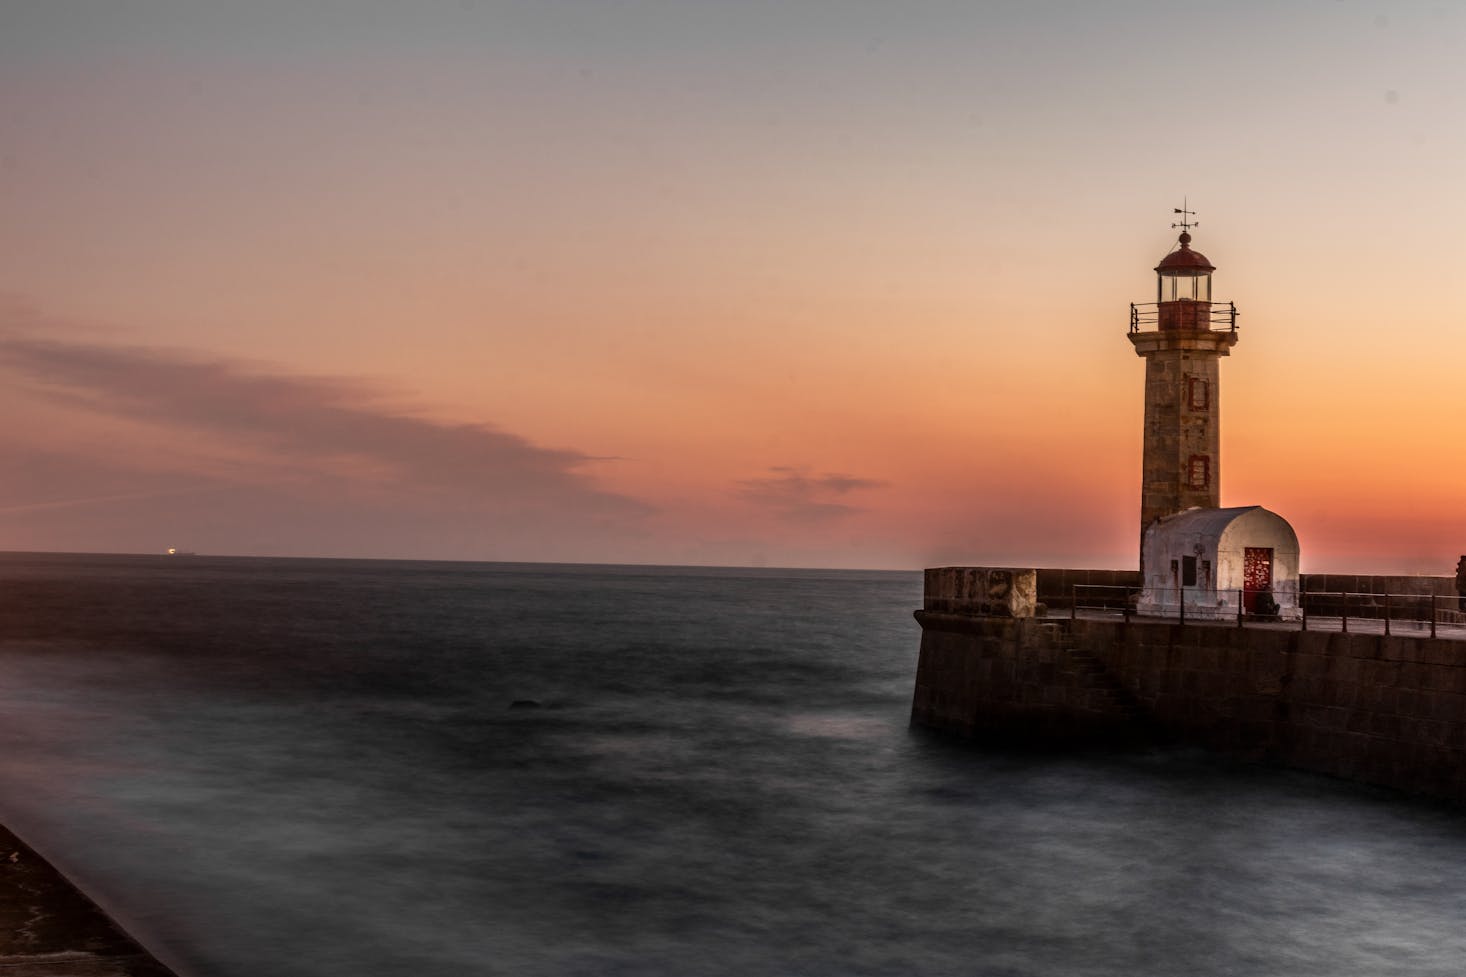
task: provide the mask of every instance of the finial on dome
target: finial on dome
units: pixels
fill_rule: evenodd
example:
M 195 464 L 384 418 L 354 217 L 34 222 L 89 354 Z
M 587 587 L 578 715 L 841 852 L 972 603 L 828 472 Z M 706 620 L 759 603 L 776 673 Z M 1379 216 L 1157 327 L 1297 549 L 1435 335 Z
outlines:
M 1156 268 L 1157 272 L 1163 275 L 1175 275 L 1192 276 L 1205 273 L 1209 274 L 1214 269 L 1205 256 L 1191 249 L 1190 244 L 1192 240 L 1190 229 L 1200 225 L 1194 218 L 1196 213 L 1189 208 L 1189 203 L 1183 197 L 1183 207 L 1173 209 L 1173 213 L 1180 216 L 1179 220 L 1172 223 L 1172 228 L 1180 228 L 1181 232 L 1178 236 L 1178 246 L 1167 255 Z
M 1195 217 L 1195 212 L 1188 209 L 1188 203 L 1187 198 L 1183 197 L 1183 208 L 1173 208 L 1173 214 L 1182 214 L 1181 220 L 1171 224 L 1172 228 L 1181 227 L 1183 232 L 1180 236 L 1180 243 L 1184 246 L 1188 244 L 1190 240 L 1189 229 L 1194 226 L 1199 226 L 1199 222 L 1189 219 Z

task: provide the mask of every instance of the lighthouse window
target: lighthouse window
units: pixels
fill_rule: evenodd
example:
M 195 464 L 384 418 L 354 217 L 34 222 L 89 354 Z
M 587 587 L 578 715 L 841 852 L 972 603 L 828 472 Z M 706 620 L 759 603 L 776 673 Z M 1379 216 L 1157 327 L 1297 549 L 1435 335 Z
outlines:
M 1192 455 L 1189 460 L 1188 471 L 1188 479 L 1189 487 L 1193 489 L 1205 489 L 1209 487 L 1210 475 L 1209 457 L 1204 455 Z
M 1210 275 L 1162 275 L 1159 280 L 1160 301 L 1193 300 L 1210 301 Z
M 1210 406 L 1209 401 L 1209 383 L 1205 378 L 1197 377 L 1187 377 L 1187 397 L 1189 408 L 1193 411 L 1208 411 Z

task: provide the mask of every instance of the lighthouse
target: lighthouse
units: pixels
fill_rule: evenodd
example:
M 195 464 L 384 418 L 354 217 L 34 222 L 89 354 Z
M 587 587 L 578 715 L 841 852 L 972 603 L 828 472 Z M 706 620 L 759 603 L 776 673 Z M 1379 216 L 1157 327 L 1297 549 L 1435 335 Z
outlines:
M 1146 360 L 1140 536 L 1160 518 L 1197 506 L 1214 508 L 1220 505 L 1220 415 L 1219 362 L 1238 342 L 1235 304 L 1212 301 L 1212 263 L 1192 246 L 1190 211 L 1183 209 L 1177 246 L 1156 267 L 1157 297 L 1155 304 L 1131 304 L 1130 340 L 1137 354 Z
M 1156 302 L 1131 305 L 1129 340 L 1145 362 L 1144 411 L 1140 528 L 1140 562 L 1142 590 L 1136 609 L 1143 614 L 1219 617 L 1242 613 L 1286 617 L 1296 616 L 1299 548 L 1296 535 L 1285 519 L 1259 506 L 1220 508 L 1220 361 L 1238 342 L 1236 305 L 1212 300 L 1212 262 L 1191 247 L 1192 212 L 1182 206 L 1177 245 L 1156 265 Z

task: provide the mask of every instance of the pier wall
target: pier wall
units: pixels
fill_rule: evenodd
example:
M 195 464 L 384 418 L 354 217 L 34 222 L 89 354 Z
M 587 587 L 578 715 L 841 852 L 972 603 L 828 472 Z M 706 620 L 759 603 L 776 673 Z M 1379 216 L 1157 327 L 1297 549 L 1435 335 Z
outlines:
M 923 631 L 913 700 L 912 723 L 963 735 L 1004 741 L 1073 744 L 1124 741 L 1164 741 L 1195 745 L 1238 756 L 1466 803 L 1466 642 L 1421 636 L 1322 632 L 1171 622 L 993 617 L 923 609 L 916 614 Z

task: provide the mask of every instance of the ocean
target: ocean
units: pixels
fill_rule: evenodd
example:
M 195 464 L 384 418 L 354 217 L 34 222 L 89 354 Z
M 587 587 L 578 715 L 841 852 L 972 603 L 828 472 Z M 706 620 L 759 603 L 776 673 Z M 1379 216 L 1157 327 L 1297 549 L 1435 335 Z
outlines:
M 919 573 L 0 554 L 0 816 L 185 977 L 697 975 L 962 975 L 966 977 L 1135 977 L 1139 975 L 1461 975 L 1466 955 L 1466 819 L 1460 812 L 1321 777 L 1235 764 L 1189 752 L 1039 754 L 965 745 L 907 726 L 918 640 Z

